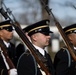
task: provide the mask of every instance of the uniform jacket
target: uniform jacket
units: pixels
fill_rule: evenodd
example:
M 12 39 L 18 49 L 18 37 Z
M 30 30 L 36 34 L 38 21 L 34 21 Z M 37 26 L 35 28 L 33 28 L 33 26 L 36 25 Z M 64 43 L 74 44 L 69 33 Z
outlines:
M 42 74 L 38 66 L 37 67 L 37 63 L 35 59 L 31 53 L 27 51 L 28 52 L 25 52 L 20 56 L 17 67 L 18 75 L 42 75 Z M 54 69 L 52 63 L 52 62 L 49 55 L 47 54 L 46 53 L 48 61 L 47 62 L 49 70 L 49 72 L 52 74 L 50 75 L 54 75 Z
M 6 45 L 2 42 L 4 41 L 0 40 L 0 43 L 4 44 L 4 46 L 5 46 L 7 50 L 8 51 L 6 51 L 10 59 L 11 59 L 15 66 L 17 65 L 17 61 L 15 60 L 17 59 L 16 56 L 16 52 L 15 47 L 11 42 L 10 45 L 11 45 L 10 48 L 7 48 Z M 4 61 L 1 55 L 1 51 L 0 53 L 0 75 L 8 75 L 8 73 L 6 72 L 8 72 L 5 65 Z
M 18 60 L 21 55 L 21 54 L 25 52 L 25 49 L 24 44 L 20 43 L 16 46 L 16 50 L 17 60 L 18 62 Z
M 70 60 L 69 62 L 69 57 L 67 51 L 64 49 L 62 49 L 58 52 L 57 53 L 54 60 L 54 65 L 55 71 L 55 75 L 76 75 L 76 63 L 71 56 L 70 54 Z M 69 64 L 70 61 L 70 66 Z

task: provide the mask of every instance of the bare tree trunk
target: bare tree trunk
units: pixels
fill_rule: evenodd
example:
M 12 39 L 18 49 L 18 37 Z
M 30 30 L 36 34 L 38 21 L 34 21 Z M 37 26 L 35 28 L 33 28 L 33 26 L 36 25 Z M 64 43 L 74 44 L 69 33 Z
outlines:
M 49 17 L 49 16 L 47 12 L 41 2 L 41 0 L 39 0 L 42 6 L 42 19 L 50 18 Z M 49 0 L 43 0 L 46 5 L 48 5 Z

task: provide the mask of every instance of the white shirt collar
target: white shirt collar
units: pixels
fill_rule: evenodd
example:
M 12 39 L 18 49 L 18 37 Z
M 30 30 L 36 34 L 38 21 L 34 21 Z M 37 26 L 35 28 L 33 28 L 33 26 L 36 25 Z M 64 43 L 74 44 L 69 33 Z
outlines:
M 44 49 L 41 48 L 35 45 L 34 46 L 44 57 L 45 53 Z
M 76 47 L 74 47 L 74 50 L 76 50 Z
M 7 48 L 9 47 L 10 43 L 8 43 L 5 41 L 3 41 Z

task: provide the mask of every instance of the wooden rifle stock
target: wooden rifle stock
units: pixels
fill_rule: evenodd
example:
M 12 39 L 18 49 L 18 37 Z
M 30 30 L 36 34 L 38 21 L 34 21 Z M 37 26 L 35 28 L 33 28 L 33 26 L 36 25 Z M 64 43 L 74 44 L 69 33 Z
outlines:
M 0 43 L 0 45 L 2 52 L 5 57 L 7 64 L 8 62 L 9 68 L 10 69 L 15 68 L 14 64 L 12 62 L 7 53 L 7 48 L 6 50 L 5 45 L 4 47 L 2 43 Z
M 74 60 L 75 62 L 76 60 L 76 56 L 74 52 L 73 48 L 68 38 L 62 28 L 60 24 L 55 17 L 51 10 L 52 9 L 48 9 L 50 8 L 46 5 L 45 4 L 42 0 L 41 1 L 44 6 L 46 10 L 49 15 L 51 14 L 53 17 L 55 24 L 57 27 L 65 43 L 70 53 Z
M 25 45 L 26 43 L 26 45 L 29 49 L 35 58 L 37 62 L 40 66 L 42 70 L 47 74 L 45 75 L 51 75 L 49 72 L 47 67 L 45 67 L 45 66 L 42 62 L 38 57 L 38 55 L 37 57 L 35 50 L 36 52 L 36 49 L 29 40 L 24 33 L 19 24 L 20 23 L 14 22 L 13 21 L 9 16 L 4 10 L 2 7 L 0 10 L 0 13 L 4 16 L 5 20 L 6 18 L 11 20 L 11 24 L 14 26 L 15 30 L 20 37 L 24 43 Z

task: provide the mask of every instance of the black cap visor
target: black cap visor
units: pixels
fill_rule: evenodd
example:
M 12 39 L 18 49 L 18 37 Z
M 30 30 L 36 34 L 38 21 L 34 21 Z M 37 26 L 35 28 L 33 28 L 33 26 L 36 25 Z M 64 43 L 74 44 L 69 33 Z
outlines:
M 8 30 L 6 31 L 12 32 L 13 30 L 12 26 L 7 26 L 9 27 L 3 27 L 3 29 Z

